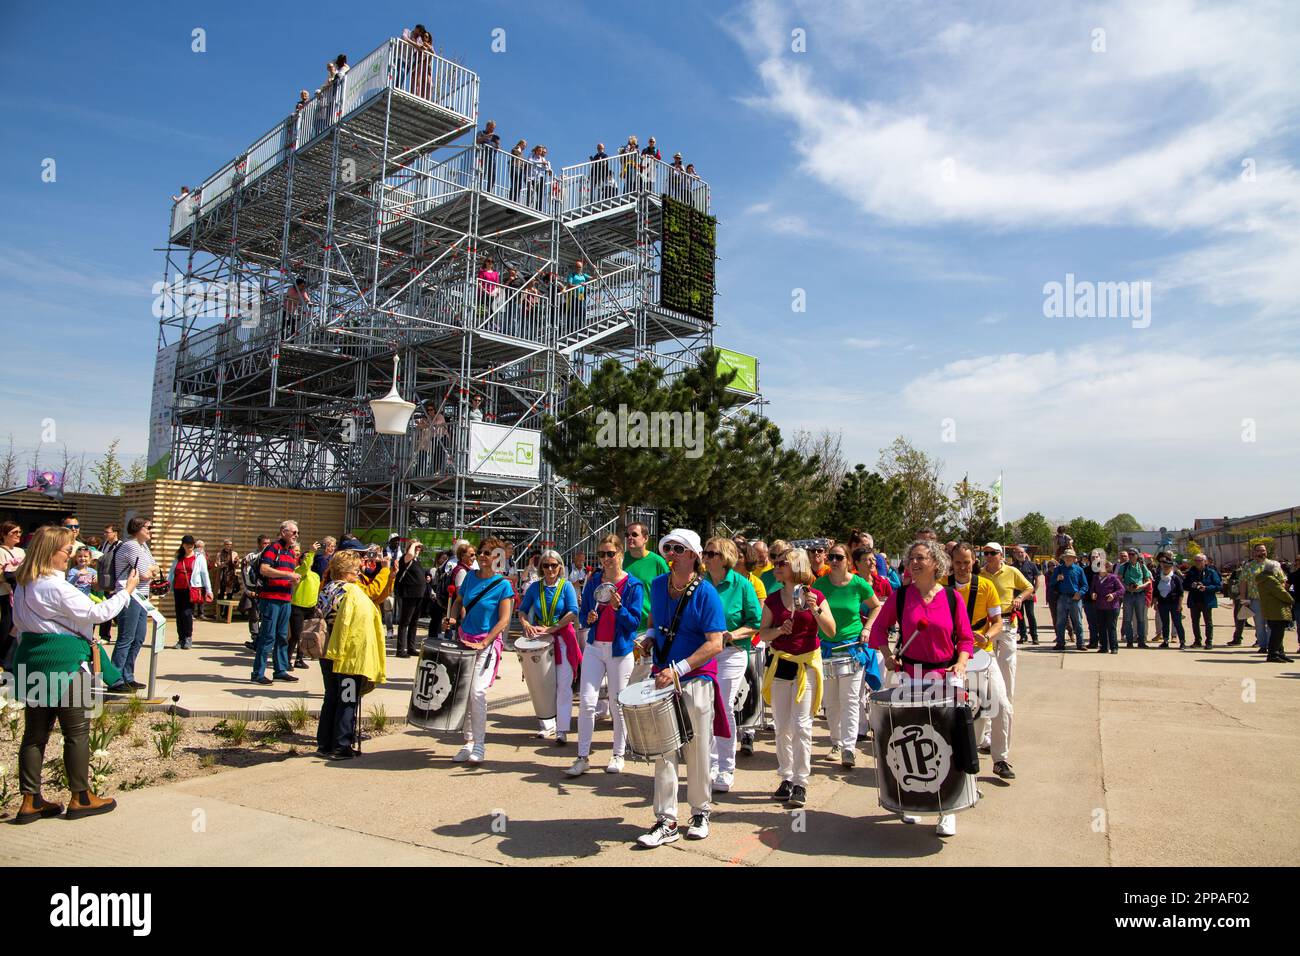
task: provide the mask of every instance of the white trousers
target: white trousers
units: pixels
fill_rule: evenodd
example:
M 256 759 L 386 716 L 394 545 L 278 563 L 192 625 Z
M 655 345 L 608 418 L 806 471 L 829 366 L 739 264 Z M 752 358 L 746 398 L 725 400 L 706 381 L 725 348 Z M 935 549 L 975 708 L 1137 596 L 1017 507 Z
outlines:
M 573 670 L 567 658 L 556 665 L 556 717 L 552 719 L 541 719 L 540 723 L 543 731 L 568 735 L 572 722 L 573 698 Z
M 864 684 L 863 668 L 857 668 L 851 677 L 834 677 L 827 674 L 824 685 L 823 701 L 832 744 L 851 749 L 856 748 L 862 704 L 862 691 Z
M 991 757 L 994 762 L 1009 761 L 1013 706 L 1008 695 L 1001 667 L 996 663 L 979 674 L 980 683 L 968 682 L 969 689 L 979 695 L 982 708 L 975 734 L 980 741 L 989 740 Z
M 731 647 L 724 650 L 718 657 L 717 677 L 720 691 L 727 711 L 726 716 L 732 734 L 730 738 L 714 737 L 711 767 L 713 774 L 734 772 L 736 759 L 737 733 L 734 712 L 736 699 L 743 685 L 748 662 L 748 653 L 742 648 Z
M 692 813 L 708 812 L 711 808 L 712 783 L 709 771 L 713 747 L 714 689 L 712 682 L 704 677 L 685 682 L 682 686 L 682 695 L 688 718 L 691 722 L 694 737 L 684 748 L 687 768 L 687 795 Z M 658 757 L 655 764 L 654 807 L 657 818 L 677 821 L 679 780 L 678 765 L 680 751 Z
M 487 707 L 487 691 L 492 679 L 498 657 L 496 644 L 494 641 L 476 654 L 474 662 L 475 671 L 471 691 L 468 713 L 464 731 L 465 743 L 477 746 L 485 746 Z
M 813 719 L 811 711 L 814 676 L 808 673 L 803 700 L 795 701 L 797 680 L 773 679 L 771 686 L 772 712 L 775 726 L 778 773 L 781 779 L 795 785 L 806 786 L 810 772 Z
M 590 756 L 597 707 L 602 679 L 608 677 L 613 723 L 613 755 L 623 756 L 625 749 L 625 731 L 621 709 L 617 705 L 618 694 L 627 686 L 634 661 L 630 652 L 621 657 L 612 656 L 612 643 L 595 642 L 585 646 L 580 672 L 580 700 L 578 721 L 579 737 L 578 756 Z

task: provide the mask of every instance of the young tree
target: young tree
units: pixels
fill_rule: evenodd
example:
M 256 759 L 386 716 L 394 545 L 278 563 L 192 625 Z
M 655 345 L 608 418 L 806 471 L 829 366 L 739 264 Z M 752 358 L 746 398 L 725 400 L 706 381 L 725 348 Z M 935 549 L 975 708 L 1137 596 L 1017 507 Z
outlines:
M 19 457 L 15 446 L 14 437 L 11 432 L 7 438 L 7 444 L 0 452 L 0 490 L 13 488 L 23 483 L 25 476 L 21 476 L 21 467 Z
M 1001 529 L 997 522 L 997 501 L 992 492 L 981 488 L 968 480 L 964 479 L 953 486 L 953 492 L 943 519 L 940 523 L 943 534 L 950 539 L 963 539 L 975 544 L 981 544 L 994 539 Z
M 1103 526 L 1109 536 L 1108 546 L 1113 549 L 1117 549 L 1121 535 L 1142 531 L 1142 527 L 1135 517 L 1128 513 L 1120 513 L 1108 520 Z
M 96 493 L 104 495 L 117 495 L 121 493 L 121 486 L 127 475 L 117 455 L 117 450 L 121 438 L 113 438 L 102 458 L 91 466 L 90 470 L 95 480 L 92 488 Z
M 1098 548 L 1107 549 L 1110 542 L 1110 535 L 1104 527 L 1094 520 L 1077 517 L 1067 525 L 1067 532 L 1072 536 L 1075 550 L 1082 560 L 1092 550 Z
M 917 449 L 904 438 L 900 436 L 880 453 L 877 470 L 884 478 L 898 480 L 904 491 L 903 516 L 903 529 L 906 536 L 913 535 L 922 528 L 939 524 L 948 510 L 948 499 L 941 480 L 942 462 Z
M 147 470 L 143 456 L 135 459 L 131 465 L 124 483 L 135 483 L 145 481 L 147 477 Z

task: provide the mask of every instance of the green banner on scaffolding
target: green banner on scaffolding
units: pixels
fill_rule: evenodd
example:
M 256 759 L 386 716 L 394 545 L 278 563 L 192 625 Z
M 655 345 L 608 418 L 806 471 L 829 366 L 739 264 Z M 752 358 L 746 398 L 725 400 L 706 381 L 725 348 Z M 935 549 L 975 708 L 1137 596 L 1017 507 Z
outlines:
M 755 356 L 719 348 L 719 372 L 734 370 L 737 374 L 729 387 L 734 390 L 752 394 L 758 394 L 757 365 L 757 360 Z

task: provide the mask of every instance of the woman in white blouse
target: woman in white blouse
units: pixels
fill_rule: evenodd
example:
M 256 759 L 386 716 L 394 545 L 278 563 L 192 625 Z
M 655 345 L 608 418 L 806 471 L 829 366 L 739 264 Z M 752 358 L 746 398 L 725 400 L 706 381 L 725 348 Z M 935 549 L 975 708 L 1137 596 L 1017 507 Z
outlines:
M 121 590 L 97 605 L 65 579 L 76 536 L 74 531 L 47 526 L 36 531 L 23 563 L 17 571 L 14 593 L 14 627 L 20 638 L 13 669 L 18 679 L 17 693 L 26 701 L 24 731 L 19 757 L 22 805 L 14 822 L 22 824 L 62 814 L 63 806 L 42 800 L 41 777 L 46 742 L 56 719 L 64 740 L 64 763 L 72 796 L 66 817 L 73 819 L 108 812 L 115 808 L 115 800 L 97 797 L 91 789 L 89 765 L 90 710 L 93 704 L 84 673 L 103 670 L 110 679 L 115 669 L 95 637 L 96 626 L 117 616 L 131 599 L 140 577 L 133 569 Z

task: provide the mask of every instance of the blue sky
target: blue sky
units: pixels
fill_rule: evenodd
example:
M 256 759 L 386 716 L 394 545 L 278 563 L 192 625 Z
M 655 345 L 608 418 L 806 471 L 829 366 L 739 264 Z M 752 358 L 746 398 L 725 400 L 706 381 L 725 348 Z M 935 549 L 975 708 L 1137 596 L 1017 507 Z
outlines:
M 900 433 L 946 462 L 945 476 L 987 482 L 1004 471 L 1007 516 L 1106 517 L 1126 509 L 1148 524 L 1187 525 L 1195 517 L 1248 513 L 1296 504 L 1300 424 L 1290 392 L 1300 380 L 1300 176 L 1296 168 L 1300 7 L 1290 3 L 998 4 L 750 1 L 745 3 L 366 5 L 267 5 L 256 12 L 212 4 L 67 5 L 0 12 L 0 97 L 7 142 L 0 154 L 0 305 L 7 362 L 0 432 L 30 448 L 48 416 L 70 449 L 98 454 L 114 435 L 128 453 L 144 452 L 156 327 L 150 308 L 173 191 L 201 181 L 290 110 L 298 88 L 318 86 L 326 59 L 346 50 L 355 60 L 418 18 L 433 30 L 435 45 L 481 75 L 481 118 L 495 118 L 504 137 L 547 143 L 556 166 L 584 160 L 598 139 L 614 149 L 631 131 L 684 154 L 711 183 L 720 226 L 718 344 L 757 354 L 770 414 L 783 429 L 842 429 L 849 460 L 874 464 L 880 447 Z M 1071 273 L 1081 282 L 1151 282 L 1150 320 L 1044 317 L 1044 286 Z M 493 29 L 506 30 L 506 53 L 490 52 Z M 191 52 L 193 28 L 206 30 L 207 52 Z M 44 159 L 56 160 L 57 181 L 41 182 Z M 794 289 L 806 294 L 806 312 L 791 311 Z

